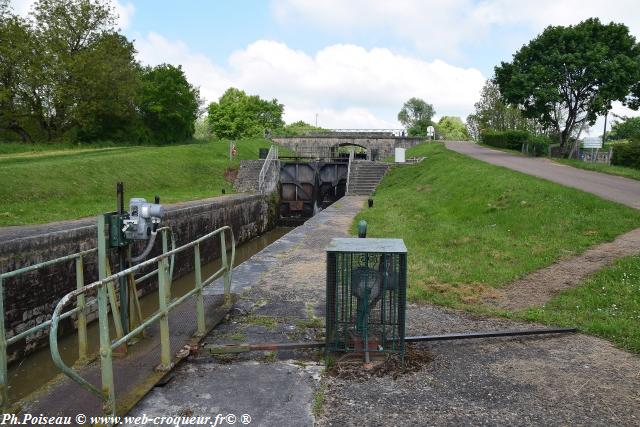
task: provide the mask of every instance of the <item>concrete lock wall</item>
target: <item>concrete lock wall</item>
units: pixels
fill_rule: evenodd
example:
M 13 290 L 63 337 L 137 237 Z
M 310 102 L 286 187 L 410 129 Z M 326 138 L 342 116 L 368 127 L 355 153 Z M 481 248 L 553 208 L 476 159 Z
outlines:
M 275 226 L 278 210 L 277 201 L 273 196 L 241 194 L 167 206 L 163 224 L 171 227 L 176 238 L 176 246 L 183 245 L 224 225 L 232 226 L 237 245 L 269 230 Z M 0 271 L 6 272 L 96 247 L 97 241 L 96 218 L 27 227 L 7 227 L 0 230 Z M 75 265 L 73 261 L 42 269 L 36 272 L 5 280 L 4 285 L 5 326 L 8 338 L 48 319 L 60 298 L 76 288 Z M 16 360 L 47 343 L 47 333 L 39 332 L 16 344 L 9 349 L 9 361 Z M 174 278 L 187 274 L 194 269 L 193 250 L 186 250 L 176 256 Z M 201 256 L 203 264 L 220 256 L 219 237 L 201 244 Z M 93 254 L 84 258 L 85 285 L 97 280 L 97 256 Z M 151 280 L 143 283 L 139 291 L 144 295 L 157 287 L 157 281 Z M 74 329 L 73 322 L 61 323 L 61 335 Z M 161 239 L 157 238 L 151 257 L 161 253 Z M 134 254 L 141 252 L 145 243 L 141 242 L 132 249 Z M 89 314 L 89 319 L 97 317 L 95 311 Z M 115 258 L 111 258 L 111 266 L 116 265 Z
M 368 158 L 371 156 L 370 151 L 374 150 L 378 151 L 377 160 L 381 160 L 387 157 L 393 156 L 395 148 L 410 148 L 423 142 L 425 138 L 405 137 L 381 136 L 368 135 L 364 136 L 344 136 L 308 136 L 286 137 L 273 137 L 273 141 L 279 144 L 295 151 L 300 155 L 305 156 L 332 157 L 332 150 L 344 145 L 356 145 L 364 147 L 369 151 Z

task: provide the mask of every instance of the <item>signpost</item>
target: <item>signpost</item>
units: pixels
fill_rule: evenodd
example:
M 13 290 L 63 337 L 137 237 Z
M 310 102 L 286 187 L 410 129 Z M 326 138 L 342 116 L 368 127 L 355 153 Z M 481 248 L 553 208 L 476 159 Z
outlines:
M 435 139 L 435 130 L 433 126 L 428 126 L 427 129 L 427 137 L 433 139 Z
M 602 147 L 603 142 L 601 138 L 595 137 L 587 137 L 583 139 L 583 141 L 582 145 L 584 149 L 590 148 L 593 149 L 601 149 Z
M 591 153 L 590 160 L 592 163 L 596 162 L 598 155 L 599 150 L 603 147 L 603 139 L 596 137 L 587 137 L 583 139 L 582 145 L 583 149 L 591 149 Z

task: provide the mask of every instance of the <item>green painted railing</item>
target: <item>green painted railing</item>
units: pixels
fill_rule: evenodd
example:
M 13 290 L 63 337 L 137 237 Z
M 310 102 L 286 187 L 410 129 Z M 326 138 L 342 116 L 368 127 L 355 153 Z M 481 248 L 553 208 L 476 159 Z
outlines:
M 62 298 L 55 308 L 51 319 L 50 346 L 53 362 L 66 375 L 102 400 L 105 414 L 115 415 L 116 402 L 113 375 L 112 352 L 133 338 L 142 333 L 144 329 L 157 320 L 160 324 L 160 337 L 161 351 L 159 368 L 165 370 L 171 369 L 170 333 L 169 328 L 169 312 L 192 296 L 196 298 L 197 335 L 201 336 L 206 333 L 203 288 L 211 284 L 219 277 L 224 275 L 224 293 L 226 302 L 230 297 L 231 276 L 235 255 L 235 238 L 230 227 L 224 226 L 198 239 L 177 248 L 168 251 L 163 243 L 163 254 L 117 273 L 107 276 L 105 233 L 98 233 L 99 280 L 69 293 Z M 98 316 L 100 340 L 101 389 L 95 386 L 82 377 L 73 369 L 65 364 L 59 353 L 57 331 L 59 322 L 68 312 L 62 313 L 63 308 L 74 299 L 79 300 L 85 293 L 97 290 Z M 159 309 L 130 332 L 112 341 L 109 334 L 107 286 L 144 268 L 157 264 Z M 190 248 L 194 249 L 195 273 L 194 288 L 181 297 L 171 300 L 169 286 L 171 280 L 169 262 L 169 258 Z M 206 279 L 202 281 L 201 268 L 200 243 L 219 235 L 220 241 L 222 267 Z M 227 258 L 225 234 L 228 230 L 231 238 L 231 260 Z M 98 216 L 98 230 L 104 230 L 104 216 Z
M 8 272 L 0 273 L 0 408 L 8 409 L 10 405 L 10 399 L 8 381 L 7 350 L 9 346 L 51 326 L 51 318 L 7 338 L 5 326 L 4 293 L 4 282 L 8 279 L 34 272 L 40 269 L 71 261 L 75 262 L 76 290 L 84 287 L 84 258 L 98 251 L 94 248 L 43 262 Z M 76 300 L 75 308 L 62 314 L 58 320 L 63 320 L 76 314 L 78 342 L 78 364 L 88 361 L 87 308 L 94 306 L 98 301 L 94 299 L 87 301 L 83 292 Z M 166 226 L 157 231 L 162 233 L 163 252 L 167 252 L 168 243 L 167 234 L 171 235 L 171 248 L 175 250 L 175 239 L 171 230 Z M 156 269 L 139 278 L 135 279 L 135 283 L 138 284 L 154 276 L 158 270 Z M 175 256 L 172 256 L 170 262 L 170 270 L 169 277 L 173 276 Z M 120 319 L 113 319 L 117 322 Z
M 95 252 L 97 248 L 87 250 L 12 271 L 0 274 L 0 392 L 1 406 L 4 409 L 9 407 L 8 374 L 7 369 L 7 347 L 29 336 L 50 326 L 52 320 L 47 320 L 10 337 L 6 338 L 4 300 L 4 280 L 36 271 L 43 268 L 70 261 L 75 261 L 76 283 L 76 289 L 81 289 L 84 285 L 84 257 Z M 87 304 L 83 296 L 77 299 L 75 308 L 64 313 L 61 319 L 77 314 L 79 360 L 85 360 L 87 356 L 87 330 L 86 307 L 92 304 Z

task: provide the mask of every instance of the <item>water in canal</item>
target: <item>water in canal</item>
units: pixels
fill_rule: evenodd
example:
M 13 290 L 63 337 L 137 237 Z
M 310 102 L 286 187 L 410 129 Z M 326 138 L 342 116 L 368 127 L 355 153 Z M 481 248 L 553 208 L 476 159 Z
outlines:
M 10 366 L 8 371 L 9 389 L 9 395 L 12 402 L 24 397 L 41 387 L 56 376 L 59 372 L 52 362 L 48 346 L 30 355 L 25 359 Z M 285 227 L 278 227 L 237 247 L 234 264 L 237 266 L 270 244 L 289 232 L 293 228 Z M 71 366 L 77 359 L 78 351 L 76 334 L 72 334 L 59 339 L 59 346 L 60 352 L 67 365 Z M 191 273 L 173 281 L 171 288 L 171 297 L 179 297 L 194 288 L 194 275 Z M 142 297 L 140 301 L 144 319 L 158 309 L 158 297 L 157 290 Z M 95 354 L 99 347 L 98 322 L 92 322 L 88 327 L 88 334 L 89 354 Z M 214 273 L 221 268 L 221 261 L 218 259 L 202 266 L 202 275 L 203 279 Z

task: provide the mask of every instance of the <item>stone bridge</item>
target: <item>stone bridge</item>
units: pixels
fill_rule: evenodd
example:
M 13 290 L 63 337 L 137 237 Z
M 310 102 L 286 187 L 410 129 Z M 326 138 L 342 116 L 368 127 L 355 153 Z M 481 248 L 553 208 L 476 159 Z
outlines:
M 424 141 L 425 137 L 412 137 L 398 136 L 392 133 L 377 133 L 373 132 L 369 133 L 361 132 L 355 133 L 337 132 L 333 134 L 284 137 L 272 137 L 273 141 L 296 152 L 300 157 L 326 158 L 326 159 L 339 157 L 338 152 L 339 148 L 345 146 L 358 146 L 366 149 L 367 157 L 368 160 L 380 160 L 394 155 L 395 148 L 410 148 Z

